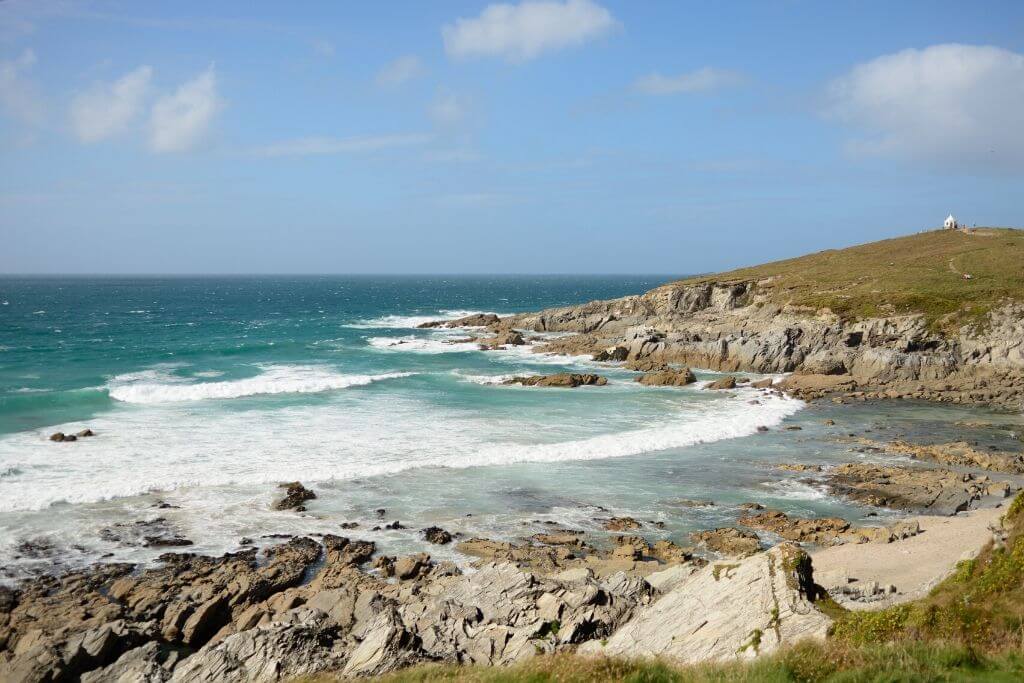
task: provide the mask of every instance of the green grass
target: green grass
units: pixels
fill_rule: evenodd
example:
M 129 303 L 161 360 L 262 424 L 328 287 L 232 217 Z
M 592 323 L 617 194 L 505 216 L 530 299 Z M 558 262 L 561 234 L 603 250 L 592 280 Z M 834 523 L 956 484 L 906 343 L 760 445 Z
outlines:
M 630 683 L 855 683 L 930 681 L 973 681 L 1002 682 L 1020 681 L 1024 675 L 1024 657 L 1015 653 L 987 657 L 962 647 L 919 644 L 898 646 L 885 644 L 870 648 L 842 649 L 805 643 L 778 654 L 753 661 L 687 666 L 680 666 L 656 659 L 617 659 L 601 657 L 581 657 L 568 654 L 543 655 L 515 666 L 505 668 L 432 664 L 416 667 L 378 678 L 383 683 L 546 683 L 550 682 L 583 683 L 625 682 Z M 337 678 L 323 676 L 303 679 L 303 683 L 333 683 Z
M 813 310 L 825 308 L 849 320 L 898 314 L 922 313 L 933 330 L 949 332 L 964 324 L 983 324 L 989 312 L 1007 298 L 1024 302 L 1024 230 L 981 227 L 971 234 L 945 230 L 933 231 L 836 250 L 829 250 L 787 260 L 680 281 L 684 284 L 707 282 L 759 281 L 758 291 L 776 303 L 806 307 Z M 973 279 L 963 280 L 961 273 L 970 273 Z

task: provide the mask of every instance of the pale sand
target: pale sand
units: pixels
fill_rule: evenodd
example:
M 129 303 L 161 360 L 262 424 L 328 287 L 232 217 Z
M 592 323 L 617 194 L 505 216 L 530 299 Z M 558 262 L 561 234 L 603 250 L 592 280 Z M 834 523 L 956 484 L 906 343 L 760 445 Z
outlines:
M 815 581 L 829 590 L 855 579 L 851 586 L 862 586 L 874 580 L 883 586 L 894 584 L 899 592 L 884 599 L 867 602 L 839 600 L 845 606 L 854 609 L 875 609 L 920 598 L 952 571 L 959 560 L 973 558 L 992 537 L 988 524 L 998 521 L 1004 507 L 977 510 L 953 517 L 925 516 L 918 517 L 922 533 L 913 537 L 887 544 L 852 544 L 823 548 L 811 553 Z

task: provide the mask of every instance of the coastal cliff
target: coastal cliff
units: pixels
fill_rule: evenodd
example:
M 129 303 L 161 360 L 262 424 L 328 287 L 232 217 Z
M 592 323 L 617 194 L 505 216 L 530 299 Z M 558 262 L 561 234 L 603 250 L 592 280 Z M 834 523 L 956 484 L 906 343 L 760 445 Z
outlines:
M 576 332 L 538 347 L 539 351 L 592 355 L 599 360 L 656 360 L 715 370 L 786 373 L 815 377 L 809 381 L 791 380 L 793 390 L 813 392 L 830 389 L 884 391 L 896 396 L 991 404 L 1019 410 L 1024 406 L 1024 233 L 1016 230 L 994 230 L 965 234 L 928 233 L 803 257 L 785 262 L 671 283 L 639 295 L 515 316 L 501 321 L 506 325 L 540 332 Z M 881 270 L 859 262 L 883 256 L 889 259 Z

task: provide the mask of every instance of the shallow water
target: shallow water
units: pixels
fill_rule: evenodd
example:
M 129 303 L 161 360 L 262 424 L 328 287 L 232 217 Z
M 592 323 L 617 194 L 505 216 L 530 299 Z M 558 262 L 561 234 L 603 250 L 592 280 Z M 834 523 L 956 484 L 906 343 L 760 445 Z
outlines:
M 142 548 L 126 531 L 136 522 L 164 518 L 167 526 L 196 543 L 189 550 L 216 553 L 235 549 L 243 536 L 268 544 L 274 534 L 341 533 L 377 541 L 388 553 L 424 548 L 417 529 L 433 524 L 466 534 L 518 539 L 554 520 L 600 533 L 600 518 L 620 513 L 665 524 L 645 529 L 646 536 L 684 541 L 688 531 L 731 523 L 741 502 L 757 501 L 795 513 L 835 514 L 862 521 L 874 512 L 828 499 L 812 479 L 772 469 L 778 461 L 837 462 L 862 457 L 841 436 L 963 438 L 958 419 L 1000 421 L 1007 429 L 979 429 L 971 437 L 986 445 L 1018 445 L 1019 417 L 992 416 L 980 410 L 902 403 L 812 406 L 748 389 L 730 392 L 644 387 L 634 382 L 635 373 L 585 359 L 532 354 L 529 349 L 489 352 L 450 342 L 466 330 L 417 330 L 419 322 L 477 311 L 514 312 L 644 291 L 669 278 L 643 278 L 323 278 L 116 280 L 0 280 L 0 364 L 0 565 L 8 578 L 96 560 L 151 560 L 167 549 Z M 503 376 L 563 370 L 601 372 L 610 385 L 564 390 L 500 386 Z M 305 514 L 269 511 L 278 481 L 301 480 L 319 493 Z M 99 435 L 63 445 L 46 440 L 52 431 L 75 432 L 87 425 Z M 372 531 L 380 507 L 409 529 Z M 757 433 L 757 426 L 792 424 L 803 430 Z M 689 509 L 679 499 L 711 499 L 716 505 Z M 342 533 L 342 521 L 359 521 L 360 529 Z M 434 556 L 453 557 L 453 549 L 433 547 Z M 698 371 L 701 381 L 717 375 Z

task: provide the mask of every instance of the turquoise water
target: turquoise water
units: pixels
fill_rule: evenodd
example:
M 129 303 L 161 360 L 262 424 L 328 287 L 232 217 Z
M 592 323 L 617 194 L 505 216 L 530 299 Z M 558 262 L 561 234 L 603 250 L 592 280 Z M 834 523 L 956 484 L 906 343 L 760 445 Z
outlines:
M 952 433 L 954 420 L 980 416 L 982 412 L 911 404 L 816 408 L 749 389 L 733 392 L 641 387 L 628 370 L 582 358 L 540 355 L 527 348 L 488 352 L 458 341 L 468 330 L 418 330 L 419 322 L 480 311 L 511 313 L 642 292 L 672 278 L 652 277 L 0 279 L 0 579 L 105 559 L 146 561 L 164 551 L 144 547 L 123 530 L 156 517 L 202 552 L 231 551 L 243 536 L 267 543 L 275 533 L 337 533 L 343 520 L 361 524 L 351 535 L 374 540 L 389 553 L 423 548 L 417 529 L 434 523 L 469 535 L 518 538 L 553 520 L 598 532 L 602 515 L 625 514 L 662 523 L 647 535 L 683 541 L 690 530 L 729 523 L 741 501 L 756 500 L 795 512 L 840 514 L 863 519 L 869 512 L 826 498 L 818 485 L 772 469 L 777 461 L 835 461 L 857 457 L 836 436 L 865 430 L 896 436 Z M 611 380 L 607 386 L 560 390 L 500 386 L 504 376 L 565 370 L 599 372 Z M 269 511 L 278 481 L 301 480 L 320 494 L 302 514 Z M 87 426 L 98 436 L 60 445 L 46 439 L 54 431 L 75 432 Z M 409 529 L 372 531 L 381 507 Z M 711 498 L 717 506 L 695 509 L 678 505 L 682 498 Z M 798 423 L 803 431 L 757 433 L 758 425 L 775 426 Z M 1009 429 L 978 435 L 984 439 L 1010 439 Z M 458 559 L 451 548 L 429 550 Z M 717 375 L 697 370 L 701 381 Z M 825 416 L 839 423 L 826 429 Z

